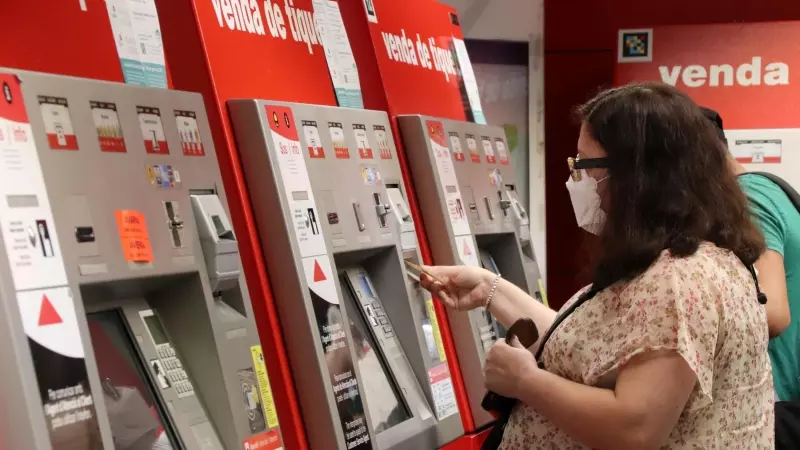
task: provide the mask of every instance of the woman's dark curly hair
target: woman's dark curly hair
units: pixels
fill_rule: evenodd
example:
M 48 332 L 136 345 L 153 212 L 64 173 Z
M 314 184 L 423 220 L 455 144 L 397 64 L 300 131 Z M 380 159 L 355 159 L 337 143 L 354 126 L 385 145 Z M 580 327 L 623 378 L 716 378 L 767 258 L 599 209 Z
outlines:
M 721 248 L 729 249 L 747 266 L 753 264 L 765 249 L 763 236 L 752 222 L 746 199 L 728 163 L 727 149 L 702 111 L 688 96 L 673 87 L 659 83 L 640 83 L 604 91 L 577 109 L 578 115 L 590 134 L 607 152 L 609 177 L 604 205 L 607 220 L 600 236 L 600 251 L 594 271 L 592 290 L 596 292 L 618 281 L 631 279 L 644 272 L 656 259 L 663 250 L 668 249 L 676 256 L 689 256 L 697 250 L 701 242 L 708 241 Z

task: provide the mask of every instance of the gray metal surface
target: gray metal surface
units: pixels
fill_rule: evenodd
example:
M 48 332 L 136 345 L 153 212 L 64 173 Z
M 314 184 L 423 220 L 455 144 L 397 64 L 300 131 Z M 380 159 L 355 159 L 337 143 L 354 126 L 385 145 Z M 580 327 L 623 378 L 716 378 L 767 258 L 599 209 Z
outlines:
M 335 274 L 342 273 L 356 286 L 357 273 L 370 280 L 374 295 L 369 297 L 360 289 L 358 306 L 342 302 L 345 321 L 353 321 L 359 316 L 371 323 L 372 335 L 388 367 L 388 378 L 397 386 L 410 417 L 387 429 L 369 425 L 371 449 L 437 448 L 462 435 L 463 431 L 453 393 L 450 407 L 436 411 L 436 404 L 443 405 L 441 390 L 442 384 L 432 385 L 429 374 L 444 369 L 452 393 L 452 384 L 444 357 L 433 357 L 430 351 L 432 340 L 425 332 L 430 327 L 426 304 L 430 299 L 407 276 L 403 258 L 419 261 L 413 221 L 395 213 L 394 199 L 405 201 L 405 188 L 387 115 L 381 112 L 254 100 L 233 100 L 228 103 L 270 277 L 281 282 L 273 284 L 305 423 L 312 432 L 309 437 L 312 449 L 348 448 L 349 440 L 345 435 L 347 419 L 337 407 L 334 375 L 327 360 L 309 286 L 303 264 L 306 260 L 296 239 L 292 202 L 299 198 L 313 197 L 320 229 L 325 242 L 323 251 Z M 310 186 L 310 193 L 290 191 L 284 186 L 291 175 L 284 171 L 273 136 L 266 107 L 288 107 L 291 112 Z M 358 385 L 368 417 L 377 417 L 391 398 L 374 395 L 375 370 L 354 363 Z M 349 157 L 338 157 L 328 126 L 333 123 L 340 123 Z M 373 153 L 371 158 L 361 158 L 353 125 L 364 125 L 366 138 Z M 361 350 L 354 343 L 353 329 L 345 328 L 351 359 L 359 361 Z M 308 129 L 316 125 L 322 153 L 309 147 Z M 336 275 L 335 298 L 342 299 L 344 288 Z M 396 189 L 391 199 L 387 188 Z
M 504 130 L 500 127 L 415 115 L 402 115 L 397 118 L 434 262 L 440 265 L 469 264 L 470 255 L 464 252 L 464 242 L 476 244 L 478 255 L 492 258 L 502 276 L 539 299 L 539 272 L 530 239 L 528 214 L 516 195 L 517 186 L 510 157 L 502 155 L 499 144 L 508 149 Z M 479 406 L 485 392 L 482 370 L 486 352 L 491 345 L 502 333 L 502 328 L 480 307 L 468 313 L 448 311 L 448 317 L 475 425 L 479 428 L 495 419 Z M 434 145 L 431 138 L 431 125 L 443 127 L 444 145 L 450 153 L 446 164 L 454 171 L 469 228 L 468 232 L 455 230 L 448 209 L 447 176 L 437 164 Z M 483 139 L 488 139 L 494 156 L 493 160 L 484 152 Z M 470 150 L 469 136 L 474 138 L 476 154 Z
M 0 73 L 14 73 L 21 81 L 24 101 L 41 165 L 78 322 L 92 396 L 97 411 L 103 448 L 115 448 L 108 413 L 109 398 L 97 371 L 106 353 L 96 353 L 86 314 L 117 310 L 131 333 L 131 343 L 146 370 L 143 384 L 153 384 L 155 401 L 162 406 L 168 421 L 179 436 L 178 447 L 190 449 L 240 449 L 244 440 L 265 431 L 248 417 L 254 410 L 245 404 L 241 372 L 255 369 L 251 349 L 259 343 L 243 273 L 218 292 L 212 292 L 195 216 L 203 211 L 193 209 L 190 194 L 219 195 L 223 208 L 227 208 L 202 97 L 197 94 L 29 72 L 0 69 Z M 0 325 L 0 335 L 7 344 L 0 351 L 1 360 L 14 363 L 0 365 L 4 382 L 0 384 L 3 411 L 18 411 L 0 416 L 0 447 L 44 450 L 51 449 L 42 403 L 36 385 L 36 377 L 12 286 L 6 249 L 0 250 L 0 286 L 4 311 Z M 79 150 L 50 150 L 37 95 L 66 98 Z M 152 262 L 130 262 L 125 256 L 116 213 L 123 210 L 136 211 L 144 218 L 152 252 Z M 101 151 L 89 101 L 114 102 L 127 151 L 121 154 Z M 159 107 L 169 154 L 147 154 L 136 106 Z M 174 110 L 194 111 L 205 156 L 187 156 L 183 151 Z M 145 327 L 144 314 L 150 311 L 160 320 L 174 354 L 159 350 Z M 173 187 L 157 187 L 148 167 L 169 164 L 175 172 Z M 94 242 L 78 242 L 77 227 L 93 227 Z M 159 381 L 154 363 L 171 372 L 169 386 Z M 172 227 L 164 203 L 172 202 L 180 214 Z

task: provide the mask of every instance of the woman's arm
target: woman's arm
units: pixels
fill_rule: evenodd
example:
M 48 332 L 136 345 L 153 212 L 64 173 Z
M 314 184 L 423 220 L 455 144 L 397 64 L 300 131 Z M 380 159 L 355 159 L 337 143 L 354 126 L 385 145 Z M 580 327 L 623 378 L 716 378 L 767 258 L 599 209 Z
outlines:
M 637 355 L 619 370 L 615 390 L 592 387 L 570 381 L 540 369 L 530 366 L 527 376 L 520 377 L 517 398 L 535 409 L 553 424 L 584 445 L 597 449 L 621 449 L 632 450 L 660 448 L 674 428 L 694 388 L 697 378 L 687 362 L 675 351 L 664 350 Z
M 540 336 L 544 335 L 545 331 L 551 326 L 556 316 L 556 312 L 536 300 L 512 283 L 506 280 L 501 278 L 489 308 L 489 312 L 507 329 L 516 322 L 520 318 L 525 317 L 533 319 L 539 331 Z M 488 284 L 490 285 L 494 280 L 494 275 Z

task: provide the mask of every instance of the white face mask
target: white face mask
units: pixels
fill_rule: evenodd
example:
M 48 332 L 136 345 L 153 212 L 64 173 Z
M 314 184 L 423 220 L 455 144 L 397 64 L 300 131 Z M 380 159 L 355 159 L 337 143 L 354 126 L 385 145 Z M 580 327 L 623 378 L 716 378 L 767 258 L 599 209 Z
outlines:
M 566 186 L 569 192 L 575 215 L 578 226 L 595 235 L 599 235 L 605 223 L 606 217 L 605 213 L 601 208 L 601 199 L 597 191 L 597 186 L 600 181 L 604 181 L 607 177 L 599 181 L 587 175 L 585 171 L 581 170 L 581 181 L 574 181 L 571 176 L 567 181 Z

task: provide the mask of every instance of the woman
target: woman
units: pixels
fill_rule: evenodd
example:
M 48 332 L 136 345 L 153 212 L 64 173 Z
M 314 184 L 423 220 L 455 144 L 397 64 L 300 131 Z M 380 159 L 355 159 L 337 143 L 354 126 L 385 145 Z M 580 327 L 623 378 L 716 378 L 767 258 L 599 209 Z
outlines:
M 500 448 L 507 450 L 543 448 L 552 449 L 773 449 L 773 407 L 771 371 L 767 353 L 768 333 L 764 308 L 759 301 L 752 266 L 764 248 L 763 239 L 750 220 L 745 199 L 727 165 L 725 150 L 701 110 L 685 95 L 664 84 L 647 83 L 605 91 L 578 109 L 582 120 L 577 159 L 569 159 L 571 173 L 567 185 L 579 225 L 599 236 L 600 244 L 591 285 L 574 296 L 564 307 L 579 304 L 564 320 L 510 283 L 485 270 L 468 267 L 426 267 L 439 281 L 423 275 L 422 284 L 450 307 L 462 310 L 485 306 L 506 328 L 522 317 L 532 317 L 541 331 L 555 326 L 541 353 L 542 370 L 530 351 L 500 339 L 487 354 L 484 371 L 487 390 L 519 400 L 506 426 Z

